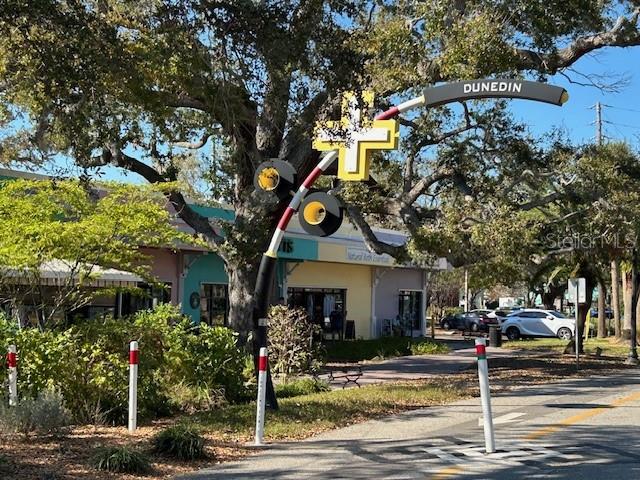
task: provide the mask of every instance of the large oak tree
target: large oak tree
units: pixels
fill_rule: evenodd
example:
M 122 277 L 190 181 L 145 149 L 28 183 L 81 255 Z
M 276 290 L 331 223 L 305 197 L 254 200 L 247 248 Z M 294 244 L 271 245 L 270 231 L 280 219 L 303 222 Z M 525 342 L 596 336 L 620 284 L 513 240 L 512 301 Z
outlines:
M 181 216 L 224 258 L 229 275 L 232 326 L 245 334 L 251 327 L 252 296 L 258 259 L 283 205 L 262 202 L 253 191 L 252 176 L 259 162 L 276 157 L 291 162 L 303 176 L 320 158 L 311 148 L 311 130 L 316 120 L 335 115 L 341 90 L 373 88 L 381 105 L 415 94 L 418 89 L 438 82 L 489 76 L 523 76 L 538 79 L 569 70 L 583 55 L 605 47 L 640 45 L 637 1 L 565 0 L 465 0 L 378 2 L 354 0 L 233 0 L 16 0 L 0 2 L 0 119 L 3 128 L 0 157 L 5 163 L 20 161 L 38 164 L 66 157 L 87 170 L 110 164 L 140 175 L 152 184 L 167 183 L 166 194 Z M 348 203 L 350 218 L 359 227 L 371 249 L 402 257 L 408 248 L 379 241 L 369 227 L 373 221 L 401 227 L 428 246 L 429 229 L 438 229 L 442 210 L 457 194 L 474 198 L 489 184 L 509 186 L 517 177 L 504 181 L 508 171 L 500 160 L 517 167 L 528 160 L 520 129 L 513 129 L 501 103 L 489 106 L 465 105 L 463 109 L 442 108 L 402 120 L 406 142 L 400 154 L 380 159 L 372 196 L 363 202 L 363 185 L 340 185 L 339 192 Z M 197 187 L 211 200 L 228 203 L 236 212 L 235 222 L 224 224 L 205 218 L 189 207 L 185 198 Z

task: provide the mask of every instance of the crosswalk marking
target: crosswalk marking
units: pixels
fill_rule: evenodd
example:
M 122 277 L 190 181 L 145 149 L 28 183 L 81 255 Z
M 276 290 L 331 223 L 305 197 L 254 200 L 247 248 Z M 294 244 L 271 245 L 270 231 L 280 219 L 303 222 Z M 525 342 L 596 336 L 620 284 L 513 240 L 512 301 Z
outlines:
M 520 412 L 511 412 L 504 415 L 497 417 L 493 419 L 493 424 L 496 425 L 510 423 L 517 421 L 517 419 L 527 414 L 526 413 Z M 483 426 L 483 417 L 478 417 L 478 426 Z

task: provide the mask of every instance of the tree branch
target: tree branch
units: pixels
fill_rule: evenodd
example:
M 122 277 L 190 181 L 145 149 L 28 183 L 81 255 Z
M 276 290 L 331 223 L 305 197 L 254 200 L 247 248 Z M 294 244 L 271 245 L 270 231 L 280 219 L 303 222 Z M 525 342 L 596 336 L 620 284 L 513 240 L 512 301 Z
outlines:
M 396 259 L 403 259 L 407 257 L 406 245 L 399 246 L 393 245 L 383 242 L 378 239 L 358 208 L 352 205 L 347 205 L 346 208 L 349 217 L 361 232 L 364 240 L 364 242 L 368 249 L 378 254 L 387 254 Z
M 525 49 L 515 50 L 520 62 L 517 68 L 526 70 L 532 69 L 542 72 L 554 74 L 559 70 L 570 66 L 586 54 L 601 48 L 614 46 L 621 47 L 635 46 L 640 45 L 640 33 L 638 29 L 638 20 L 640 16 L 640 7 L 636 7 L 630 17 L 620 16 L 611 30 L 578 38 L 569 45 L 553 53 L 546 54 Z
M 151 184 L 160 184 L 177 180 L 173 174 L 168 178 L 160 174 L 157 170 L 141 161 L 124 153 L 114 145 L 109 148 L 103 149 L 102 160 L 106 165 L 110 163 L 140 175 Z M 215 230 L 207 217 L 201 215 L 191 208 L 182 194 L 176 190 L 172 190 L 165 195 L 174 207 L 179 217 L 198 233 L 203 235 L 215 244 L 220 243 L 223 239 Z
M 189 149 L 199 149 L 205 146 L 212 134 L 208 132 L 203 135 L 199 141 L 195 142 L 190 142 L 182 141 L 172 142 L 172 145 L 177 147 Z

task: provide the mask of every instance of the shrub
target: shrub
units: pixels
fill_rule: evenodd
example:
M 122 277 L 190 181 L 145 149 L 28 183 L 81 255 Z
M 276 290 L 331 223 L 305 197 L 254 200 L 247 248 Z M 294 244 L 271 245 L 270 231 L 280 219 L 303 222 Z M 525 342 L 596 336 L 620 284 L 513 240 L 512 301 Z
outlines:
M 286 306 L 278 305 L 271 307 L 269 314 L 269 359 L 274 372 L 286 375 L 293 373 L 303 373 L 316 370 L 319 366 L 321 354 L 319 343 L 313 340 L 321 333 L 320 327 L 311 323 L 306 311 L 301 308 L 290 308 Z
M 238 334 L 225 327 L 212 327 L 205 324 L 194 326 L 189 320 L 185 319 L 170 330 L 167 337 L 168 349 L 164 352 L 168 363 L 168 378 L 174 383 L 181 381 L 188 385 L 195 386 L 211 390 L 223 389 L 225 398 L 229 401 L 236 401 L 244 398 L 244 378 L 242 374 L 244 367 L 244 355 L 238 345 Z
M 127 387 L 129 379 L 128 351 L 130 340 L 138 340 L 141 349 L 138 382 L 138 413 L 141 418 L 171 414 L 170 396 L 178 385 L 195 389 L 187 394 L 194 400 L 189 408 L 212 408 L 219 400 L 221 391 L 227 400 L 234 401 L 244 397 L 244 356 L 237 344 L 237 335 L 227 328 L 202 326 L 197 329 L 172 305 L 162 305 L 151 311 L 139 312 L 129 319 L 113 319 L 89 321 L 75 325 L 63 331 L 30 329 L 15 330 L 5 319 L 0 318 L 0 349 L 11 343 L 17 344 L 19 357 L 18 389 L 24 398 L 36 398 L 40 393 L 50 389 L 59 390 L 65 404 L 78 422 L 100 422 L 126 423 L 127 411 Z M 6 380 L 6 369 L 0 369 L 0 381 Z
M 412 343 L 410 346 L 411 354 L 416 355 L 424 355 L 445 354 L 449 352 L 449 349 L 447 345 L 426 340 L 427 341 L 421 341 L 417 343 Z
M 317 393 L 330 391 L 330 385 L 325 381 L 313 378 L 306 378 L 277 385 L 276 390 L 277 397 L 282 398 L 286 398 Z
M 210 389 L 206 387 L 189 385 L 182 381 L 172 386 L 168 387 L 168 395 L 171 406 L 174 410 L 189 414 L 193 414 L 202 411 L 210 411 L 224 407 L 228 403 L 224 395 L 224 389 Z
M 28 398 L 24 398 L 16 406 L 8 407 L 4 401 L 0 409 L 0 423 L 2 430 L 14 433 L 20 433 L 27 435 L 31 433 L 44 434 L 60 434 L 71 422 L 71 416 L 69 412 L 62 404 L 62 398 L 59 393 L 51 391 L 45 391 L 34 399 Z
M 142 474 L 147 473 L 151 470 L 149 461 L 146 455 L 130 446 L 125 446 L 115 447 L 105 447 L 99 448 L 93 456 L 91 461 L 94 467 L 98 470 L 119 473 L 127 473 Z
M 183 460 L 189 460 L 201 458 L 205 457 L 204 446 L 204 440 L 197 428 L 189 424 L 181 424 L 167 428 L 156 435 L 153 440 L 155 452 L 165 454 Z

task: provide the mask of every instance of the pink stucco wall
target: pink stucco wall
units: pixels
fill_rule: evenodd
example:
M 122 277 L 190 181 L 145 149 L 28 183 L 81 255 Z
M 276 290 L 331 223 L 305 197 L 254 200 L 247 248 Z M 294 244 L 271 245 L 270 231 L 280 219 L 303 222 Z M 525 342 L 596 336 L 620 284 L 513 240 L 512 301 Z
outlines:
M 171 283 L 171 302 L 175 304 L 179 303 L 179 294 L 180 264 L 179 253 L 174 252 L 169 249 L 145 248 L 140 248 L 141 252 L 145 255 L 150 258 L 149 262 L 151 266 L 151 271 L 152 275 L 161 281 Z

